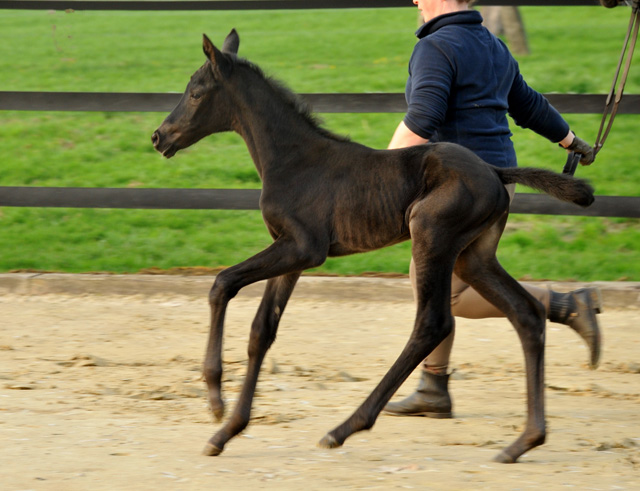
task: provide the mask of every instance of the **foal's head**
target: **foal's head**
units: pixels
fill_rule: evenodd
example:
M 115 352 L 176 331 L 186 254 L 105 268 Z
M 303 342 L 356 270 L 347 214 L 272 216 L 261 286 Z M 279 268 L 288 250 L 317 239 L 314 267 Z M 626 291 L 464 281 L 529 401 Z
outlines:
M 179 103 L 152 135 L 152 142 L 156 150 L 169 159 L 178 151 L 190 146 L 204 137 L 214 133 L 231 130 L 231 105 L 225 82 L 232 73 L 239 44 L 239 38 L 234 28 L 226 38 L 221 50 L 217 49 L 205 34 L 203 37 L 203 50 L 208 59 L 204 65 L 193 74 Z

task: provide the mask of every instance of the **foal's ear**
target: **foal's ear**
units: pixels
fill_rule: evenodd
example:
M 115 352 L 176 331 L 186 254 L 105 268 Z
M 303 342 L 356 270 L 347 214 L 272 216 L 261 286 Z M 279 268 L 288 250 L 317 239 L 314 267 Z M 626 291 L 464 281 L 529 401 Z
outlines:
M 228 53 L 237 54 L 239 46 L 239 36 L 237 32 L 234 27 L 226 37 L 222 47 L 222 51 Z
M 224 55 L 221 51 L 216 48 L 208 37 L 203 33 L 203 49 L 204 53 L 210 61 L 213 68 L 218 70 L 223 73 L 227 73 L 231 67 L 231 63 L 227 56 Z

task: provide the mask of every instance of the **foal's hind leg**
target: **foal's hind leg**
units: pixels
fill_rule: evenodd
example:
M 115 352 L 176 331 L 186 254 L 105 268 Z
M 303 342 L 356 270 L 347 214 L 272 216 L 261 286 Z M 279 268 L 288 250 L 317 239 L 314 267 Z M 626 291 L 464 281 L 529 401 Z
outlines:
M 442 200 L 435 199 L 422 204 L 422 212 L 415 211 L 418 217 L 411 220 L 412 254 L 416 261 L 417 305 L 417 315 L 411 336 L 400 355 L 378 385 L 359 408 L 343 423 L 331 431 L 319 442 L 319 446 L 326 448 L 334 448 L 342 445 L 349 436 L 358 431 L 370 429 L 374 424 L 381 410 L 397 390 L 418 365 L 452 330 L 454 321 L 450 309 L 451 276 L 457 253 L 466 242 L 463 236 L 450 231 L 449 221 L 438 216 L 437 209 Z M 449 240 L 441 240 L 445 236 Z
M 243 430 L 249 424 L 251 407 L 261 365 L 268 349 L 275 339 L 279 321 L 296 283 L 300 275 L 300 271 L 268 280 L 264 295 L 252 326 L 248 351 L 249 356 L 247 372 L 239 400 L 230 419 L 208 442 L 203 451 L 204 455 L 214 456 L 220 454 L 228 441 Z
M 372 428 L 380 412 L 393 395 L 424 358 L 451 332 L 454 321 L 449 309 L 450 290 L 451 266 L 447 267 L 448 262 L 452 265 L 453 260 L 449 258 L 443 258 L 434 269 L 441 270 L 442 274 L 429 275 L 425 280 L 433 287 L 432 291 L 425 292 L 425 301 L 419 308 L 413 331 L 408 341 L 400 355 L 378 385 L 357 410 L 343 423 L 325 435 L 319 443 L 320 448 L 333 448 L 341 446 L 348 437 L 356 432 Z
M 525 452 L 544 443 L 546 434 L 544 407 L 544 353 L 545 319 L 543 306 L 536 300 L 514 279 L 501 267 L 495 256 L 498 241 L 506 220 L 506 215 L 460 254 L 455 269 L 456 274 L 471 286 L 486 299 L 504 312 L 517 331 L 524 350 L 527 385 L 527 423 L 525 429 L 519 438 L 495 457 L 496 462 L 513 463 Z

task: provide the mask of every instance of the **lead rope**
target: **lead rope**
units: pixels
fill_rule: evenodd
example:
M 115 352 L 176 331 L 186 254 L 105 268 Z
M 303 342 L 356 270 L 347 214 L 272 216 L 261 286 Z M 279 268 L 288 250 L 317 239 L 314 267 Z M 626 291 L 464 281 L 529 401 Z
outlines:
M 613 81 L 611 89 L 607 97 L 605 107 L 598 134 L 594 147 L 595 155 L 600 151 L 610 131 L 621 100 L 623 95 L 624 88 L 628 75 L 638 35 L 640 23 L 640 0 L 634 0 L 628 28 L 620 57 Z M 624 61 L 624 69 L 616 92 L 616 87 L 622 66 Z M 615 93 L 615 99 L 614 104 L 610 108 L 614 95 Z M 625 62 L 625 54 L 628 55 Z
M 594 158 L 601 149 L 610 132 L 622 98 L 625 84 L 629 73 L 632 58 L 638 35 L 640 23 L 640 0 L 634 0 L 630 3 L 632 9 L 629 24 L 620 57 L 609 94 L 607 96 L 603 115 L 596 140 L 594 144 Z M 563 174 L 568 174 L 573 175 L 581 158 L 581 154 L 574 152 L 568 154 L 567 161 L 563 169 Z M 620 73 L 624 63 L 624 67 L 621 78 Z M 605 6 L 610 7 L 607 3 Z

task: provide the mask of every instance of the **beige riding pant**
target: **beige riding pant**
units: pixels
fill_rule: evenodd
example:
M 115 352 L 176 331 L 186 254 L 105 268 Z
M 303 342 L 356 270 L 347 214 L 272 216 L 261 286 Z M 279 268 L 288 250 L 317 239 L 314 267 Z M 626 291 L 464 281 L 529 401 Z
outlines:
M 457 317 L 476 319 L 498 317 L 506 317 L 503 313 L 453 273 L 452 280 L 452 293 L 451 300 L 452 314 Z M 447 369 L 453 344 L 455 328 L 423 362 L 423 368 L 427 368 L 431 371 L 444 373 Z M 548 313 L 550 300 L 550 290 L 522 283 L 520 284 L 535 298 L 543 304 L 544 308 Z M 414 292 L 414 299 L 416 296 L 415 271 L 415 265 L 412 258 L 410 266 L 410 276 Z M 515 191 L 515 184 L 505 185 L 512 201 Z

